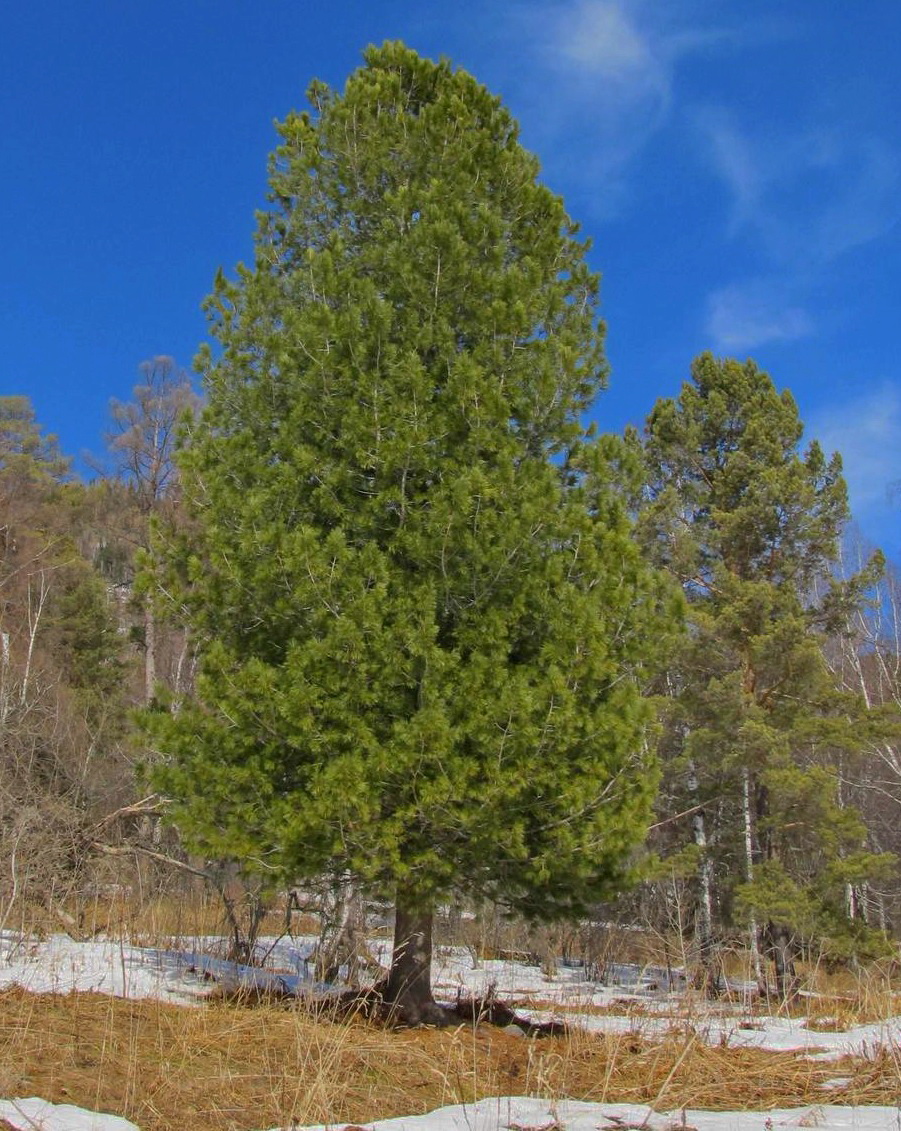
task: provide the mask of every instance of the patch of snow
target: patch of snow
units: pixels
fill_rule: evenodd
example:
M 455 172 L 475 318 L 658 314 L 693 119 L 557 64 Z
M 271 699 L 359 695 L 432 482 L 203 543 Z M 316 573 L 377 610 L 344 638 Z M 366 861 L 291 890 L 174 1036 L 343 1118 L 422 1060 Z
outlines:
M 699 1039 L 712 1045 L 799 1052 L 822 1059 L 836 1059 L 849 1053 L 872 1058 L 880 1048 L 901 1047 L 901 1016 L 836 1032 L 806 1028 L 805 1019 L 755 1015 L 750 1022 L 740 1008 L 688 1001 L 683 995 L 665 988 L 651 992 L 645 987 L 648 980 L 661 984 L 660 971 L 642 973 L 639 967 L 609 967 L 609 972 L 627 985 L 601 985 L 589 978 L 583 966 L 563 966 L 551 977 L 537 967 L 513 960 L 485 960 L 476 969 L 464 948 L 439 948 L 434 961 L 435 995 L 448 1002 L 460 995 L 482 995 L 493 989 L 503 999 L 522 1002 L 516 1011 L 532 1021 L 546 1021 L 555 1017 L 597 1032 L 659 1038 L 676 1029 L 696 1031 Z M 35 992 L 98 991 L 121 997 L 165 1000 L 188 1004 L 208 997 L 224 964 L 213 955 L 221 939 L 179 940 L 184 949 L 141 947 L 106 938 L 80 943 L 60 934 L 39 941 L 5 934 L 0 937 L 0 988 L 14 984 Z M 253 975 L 286 986 L 312 989 L 310 959 L 315 939 L 297 938 L 290 940 L 261 940 L 259 949 L 273 975 Z M 388 961 L 389 940 L 371 940 L 372 952 L 383 963 Z
M 140 1131 L 135 1124 L 118 1116 L 91 1112 L 85 1109 L 67 1104 L 56 1105 L 36 1097 L 0 1101 L 0 1118 L 21 1131 Z
M 556 1014 L 553 1010 L 524 1009 L 517 1011 L 534 1022 L 563 1018 L 591 1032 L 639 1035 L 652 1039 L 661 1038 L 674 1031 L 694 1030 L 704 1043 L 714 1046 L 798 1053 L 821 1060 L 834 1060 L 850 1054 L 872 1058 L 880 1048 L 901 1047 L 901 1018 L 893 1018 L 884 1022 L 853 1026 L 842 1032 L 807 1030 L 803 1018 L 786 1018 L 756 1015 L 752 1023 L 743 1024 L 735 1017 L 697 1015 L 691 1019 L 612 1014 L 592 1015 L 569 1012 Z
M 612 1104 L 564 1100 L 553 1102 L 523 1097 L 494 1097 L 474 1103 L 444 1107 L 423 1115 L 398 1117 L 366 1123 L 364 1131 L 684 1131 L 775 1131 L 815 1127 L 822 1131 L 896 1131 L 901 1121 L 898 1108 L 883 1106 L 861 1107 L 817 1105 L 791 1109 L 709 1112 L 686 1108 L 660 1114 L 643 1105 Z M 118 1116 L 92 1112 L 69 1104 L 55 1105 L 37 1097 L 0 1101 L 0 1116 L 19 1131 L 140 1131 L 135 1124 Z M 302 1129 L 293 1125 L 290 1131 L 334 1131 L 336 1125 L 316 1125 Z
M 600 1131 L 625 1131 L 631 1129 L 646 1131 L 738 1131 L 776 1131 L 795 1128 L 816 1128 L 820 1131 L 895 1131 L 899 1126 L 899 1109 L 888 1107 L 821 1106 L 763 1111 L 729 1112 L 708 1112 L 689 1109 L 660 1114 L 645 1106 L 567 1101 L 551 1102 L 521 1097 L 497 1097 L 471 1104 L 444 1107 L 425 1115 L 393 1118 L 366 1123 L 366 1131 Z M 322 1125 L 293 1131 L 335 1131 Z
M 0 961 L 0 988 L 15 985 L 36 993 L 102 992 L 115 996 L 128 998 L 190 1001 L 210 992 L 211 985 L 175 963 L 162 960 L 157 951 L 107 939 L 77 942 L 65 935 L 54 935 L 44 940 L 25 940 L 6 952 L 5 961 Z

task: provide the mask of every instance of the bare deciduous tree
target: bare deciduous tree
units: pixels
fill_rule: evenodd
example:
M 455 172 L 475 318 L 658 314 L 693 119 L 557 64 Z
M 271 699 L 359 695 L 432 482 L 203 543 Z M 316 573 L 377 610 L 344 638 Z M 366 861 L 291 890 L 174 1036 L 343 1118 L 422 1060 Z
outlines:
M 124 402 L 113 399 L 110 406 L 114 427 L 108 436 L 109 447 L 115 458 L 119 474 L 131 487 L 140 519 L 136 536 L 141 549 L 148 549 L 151 518 L 167 498 L 171 500 L 178 473 L 173 459 L 179 424 L 197 409 L 201 400 L 194 391 L 186 371 L 179 368 L 171 357 L 159 356 L 142 363 L 139 368 L 143 380 L 133 388 L 133 401 Z M 157 623 L 152 597 L 145 597 L 143 604 L 144 692 L 147 704 L 152 701 L 157 680 Z

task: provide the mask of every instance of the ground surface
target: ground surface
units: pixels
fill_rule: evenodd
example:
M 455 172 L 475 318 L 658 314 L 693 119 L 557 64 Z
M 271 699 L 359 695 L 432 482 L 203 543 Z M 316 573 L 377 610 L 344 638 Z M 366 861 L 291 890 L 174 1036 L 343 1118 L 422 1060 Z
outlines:
M 125 1131 L 124 1117 L 144 1131 L 192 1127 L 202 1131 L 317 1125 L 344 1127 L 393 1118 L 392 1128 L 413 1131 L 557 1131 L 586 1131 L 638 1124 L 652 1131 L 684 1123 L 701 1131 L 763 1131 L 781 1126 L 898 1130 L 901 1119 L 901 1018 L 889 1016 L 863 1018 L 848 1005 L 828 1013 L 814 998 L 804 1016 L 769 1016 L 742 1004 L 711 1008 L 631 968 L 610 971 L 621 984 L 597 987 L 580 969 L 562 969 L 552 980 L 520 962 L 485 963 L 475 971 L 464 951 L 441 952 L 437 973 L 439 993 L 482 992 L 491 986 L 533 1018 L 562 1017 L 572 1024 L 568 1035 L 537 1040 L 487 1026 L 388 1033 L 361 1020 L 315 1018 L 296 1008 L 205 1001 L 216 986 L 172 957 L 172 948 L 138 948 L 113 940 L 78 945 L 63 936 L 41 940 L 0 937 L 0 1066 L 0 1125 L 52 1131 Z M 307 943 L 298 939 L 272 955 L 284 973 L 302 976 Z M 103 1122 L 89 1112 L 115 1113 L 120 1122 Z

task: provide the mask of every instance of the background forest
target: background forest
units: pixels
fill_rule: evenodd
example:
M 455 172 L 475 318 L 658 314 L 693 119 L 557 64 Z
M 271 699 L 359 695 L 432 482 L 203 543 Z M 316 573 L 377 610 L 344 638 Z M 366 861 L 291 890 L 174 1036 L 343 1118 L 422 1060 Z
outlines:
M 893 567 L 861 543 L 848 516 L 838 463 L 814 446 L 800 450 L 801 426 L 793 401 L 752 364 L 699 358 L 678 400 L 658 402 L 642 436 L 629 440 L 640 453 L 644 482 L 632 501 L 641 552 L 684 589 L 687 625 L 646 694 L 660 710 L 656 737 L 661 781 L 637 883 L 617 901 L 591 908 L 592 922 L 648 927 L 660 938 L 676 939 L 704 977 L 715 978 L 723 947 L 748 948 L 762 981 L 770 958 L 783 991 L 798 953 L 851 963 L 884 953 L 901 925 L 901 821 L 899 579 Z M 144 362 L 132 402 L 112 402 L 107 438 L 112 469 L 82 482 L 23 396 L 0 397 L 0 524 L 3 588 L 0 684 L 0 926 L 52 925 L 77 935 L 98 928 L 97 906 L 123 902 L 133 915 L 157 899 L 207 883 L 223 893 L 239 941 L 278 895 L 241 870 L 241 860 L 191 857 L 162 818 L 166 804 L 149 786 L 146 744 L 135 731 L 136 708 L 175 711 L 194 683 L 198 641 L 187 632 L 187 616 L 152 567 L 152 547 L 167 539 L 190 539 L 174 457 L 177 431 L 201 405 L 188 377 L 169 357 Z M 498 912 L 460 897 L 460 907 L 479 911 L 485 941 Z M 340 882 L 323 877 L 334 902 Z

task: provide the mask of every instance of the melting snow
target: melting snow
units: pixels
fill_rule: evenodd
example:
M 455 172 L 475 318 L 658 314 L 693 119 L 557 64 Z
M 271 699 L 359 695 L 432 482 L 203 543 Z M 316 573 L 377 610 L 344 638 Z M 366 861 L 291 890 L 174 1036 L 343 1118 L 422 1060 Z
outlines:
M 880 1047 L 901 1045 L 901 1017 L 829 1033 L 805 1028 L 803 1019 L 755 1016 L 752 1024 L 737 1013 L 687 1015 L 677 991 L 679 979 L 625 967 L 608 969 L 617 985 L 600 985 L 587 978 L 585 969 L 565 966 L 551 979 L 534 967 L 513 961 L 484 962 L 475 970 L 462 949 L 444 949 L 436 955 L 435 976 L 438 995 L 453 999 L 457 992 L 481 994 L 493 987 L 505 999 L 526 999 L 521 1012 L 538 1021 L 555 1015 L 594 1031 L 639 1033 L 651 1037 L 691 1025 L 699 1038 L 711 1044 L 806 1052 L 819 1058 L 837 1058 L 848 1053 L 873 1057 Z M 429 1114 L 377 1121 L 366 1126 L 373 1131 L 630 1131 L 690 1131 L 776 1131 L 780 1128 L 816 1127 L 823 1131 L 901 1131 L 901 1108 L 820 1106 L 788 1110 L 713 1113 L 690 1110 L 661 1114 L 644 1107 L 564 1101 L 554 1104 L 525 1098 L 503 1097 L 438 1110 Z M 0 988 L 14 984 L 35 992 L 99 991 L 118 996 L 195 1003 L 211 991 L 210 977 L 224 974 L 220 963 L 208 953 L 214 940 L 192 939 L 183 950 L 141 947 L 106 939 L 78 944 L 62 934 L 43 940 L 21 938 L 8 932 L 0 934 Z M 135 1125 L 122 1118 L 33 1098 L 0 1100 L 0 1119 L 23 1131 L 136 1131 Z M 269 943 L 269 968 L 280 973 L 267 975 L 286 985 L 312 988 L 308 961 L 313 940 Z M 609 1012 L 600 1015 L 590 1007 L 605 1007 Z M 540 1008 L 528 1007 L 528 999 L 542 1003 Z M 628 1009 L 640 1002 L 638 1015 Z

